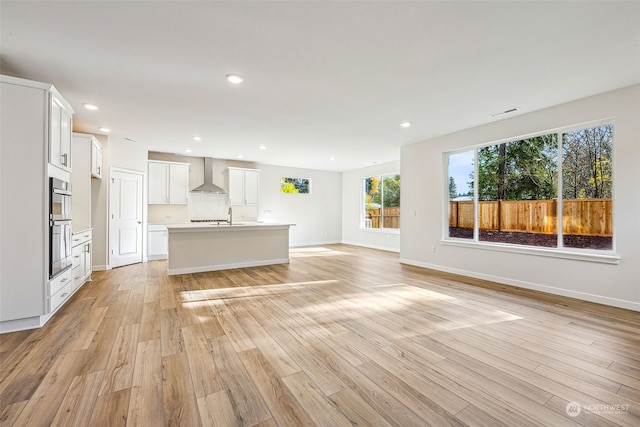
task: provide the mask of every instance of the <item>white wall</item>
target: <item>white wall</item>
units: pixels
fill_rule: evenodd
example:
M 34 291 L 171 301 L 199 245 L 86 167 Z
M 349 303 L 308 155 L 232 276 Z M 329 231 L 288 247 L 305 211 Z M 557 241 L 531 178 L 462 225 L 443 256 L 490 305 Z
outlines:
M 258 219 L 267 222 L 289 222 L 297 224 L 290 231 L 290 246 L 300 246 L 318 244 L 337 243 L 341 241 L 341 213 L 342 209 L 341 196 L 342 192 L 341 173 L 260 164 L 260 193 Z M 286 194 L 280 192 L 280 181 L 282 177 L 288 177 L 307 178 L 311 180 L 311 194 Z
M 362 190 L 362 185 L 363 178 L 379 175 L 391 174 L 400 172 L 400 161 L 374 165 L 369 167 L 350 171 L 343 173 L 342 182 L 343 191 L 342 198 L 342 239 L 344 243 L 398 252 L 400 251 L 400 233 L 395 230 L 380 230 L 362 229 L 360 221 L 363 197 Z M 404 176 L 401 176 L 401 195 L 405 190 Z
M 114 167 L 143 172 L 145 176 L 144 180 L 145 196 L 143 218 L 146 217 L 147 155 L 148 150 L 145 145 L 119 138 L 95 135 L 103 146 L 103 169 L 105 173 L 102 180 L 92 180 L 92 214 L 91 218 L 93 230 L 92 251 L 92 263 L 94 269 L 101 270 L 110 268 L 108 262 L 108 196 L 110 177 L 109 178 L 110 168 Z M 146 257 L 146 238 L 144 238 L 143 250 Z M 146 235 L 146 225 L 143 234 Z
M 103 147 L 103 159 L 102 168 L 103 172 L 101 180 L 91 179 L 91 225 L 93 229 L 92 236 L 92 270 L 104 270 L 108 268 L 107 251 L 108 251 L 107 230 L 108 206 L 108 194 L 109 148 L 109 137 L 102 135 L 93 135 L 99 140 Z
M 640 306 L 640 195 L 638 184 L 638 168 L 640 164 L 640 85 L 619 90 L 485 125 L 403 147 L 401 151 L 402 171 L 401 262 L 488 279 L 503 283 L 639 310 Z M 443 226 L 443 193 L 446 189 L 443 153 L 453 150 L 503 139 L 613 117 L 614 119 L 614 239 L 620 261 L 617 265 L 463 247 L 442 244 Z M 407 216 L 410 210 L 416 210 L 417 216 Z

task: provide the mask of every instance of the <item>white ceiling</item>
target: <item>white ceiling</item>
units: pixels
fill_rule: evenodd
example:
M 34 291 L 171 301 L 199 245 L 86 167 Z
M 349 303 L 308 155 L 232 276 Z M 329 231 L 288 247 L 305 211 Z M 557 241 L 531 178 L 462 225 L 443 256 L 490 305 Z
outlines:
M 193 150 L 190 155 L 230 158 L 242 153 L 243 160 L 325 170 L 347 170 L 398 159 L 401 146 L 492 121 L 490 114 L 519 106 L 514 116 L 640 82 L 640 2 L 498 2 L 306 1 L 216 2 L 0 1 L 0 64 L 2 73 L 52 83 L 75 108 L 75 129 L 95 134 L 102 125 L 113 129 L 110 138 L 130 138 L 152 150 L 185 154 L 186 147 Z M 246 82 L 235 87 L 224 79 L 229 72 L 243 75 Z M 92 113 L 81 106 L 87 101 L 101 108 Z M 407 120 L 414 124 L 406 130 L 398 125 Z M 192 135 L 202 135 L 202 142 L 193 142 Z

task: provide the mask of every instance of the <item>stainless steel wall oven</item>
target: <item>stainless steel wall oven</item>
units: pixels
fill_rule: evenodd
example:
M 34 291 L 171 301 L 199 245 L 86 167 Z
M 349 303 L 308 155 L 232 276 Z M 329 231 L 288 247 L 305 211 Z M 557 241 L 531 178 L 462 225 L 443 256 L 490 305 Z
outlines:
M 50 178 L 49 211 L 49 248 L 50 258 L 49 277 L 53 278 L 69 268 L 71 268 L 72 262 L 72 240 L 71 236 L 72 232 L 71 223 L 71 186 L 68 182 L 55 178 Z

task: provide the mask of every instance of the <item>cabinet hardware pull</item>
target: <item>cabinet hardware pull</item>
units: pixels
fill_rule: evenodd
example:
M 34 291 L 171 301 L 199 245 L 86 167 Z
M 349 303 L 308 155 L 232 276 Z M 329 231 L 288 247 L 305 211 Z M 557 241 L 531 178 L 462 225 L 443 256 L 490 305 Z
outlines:
M 67 281 L 68 279 L 67 278 L 63 278 L 62 280 L 61 278 L 61 283 L 63 283 Z
M 66 292 L 62 294 L 61 297 L 61 298 L 65 298 L 66 297 L 68 293 L 67 294 Z
M 61 162 L 64 166 L 68 166 L 68 155 L 69 154 L 65 153 L 61 155 Z

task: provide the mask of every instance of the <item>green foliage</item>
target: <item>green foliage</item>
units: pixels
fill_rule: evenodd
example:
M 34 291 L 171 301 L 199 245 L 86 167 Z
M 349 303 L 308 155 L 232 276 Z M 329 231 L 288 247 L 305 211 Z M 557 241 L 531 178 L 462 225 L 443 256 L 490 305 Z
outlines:
M 449 197 L 451 199 L 453 199 L 457 197 L 457 186 L 453 177 L 449 177 L 449 189 L 448 187 Z
M 478 149 L 478 200 L 540 200 L 557 198 L 557 161 L 558 143 L 556 134 L 551 134 L 485 147 Z
M 580 198 L 612 198 L 612 173 L 613 125 L 602 126 L 565 133 L 563 137 L 563 198 L 571 199 Z
M 367 208 L 371 208 L 371 204 L 375 203 L 376 204 L 387 208 L 400 206 L 400 175 L 393 176 L 373 177 L 365 178 L 365 203 Z

